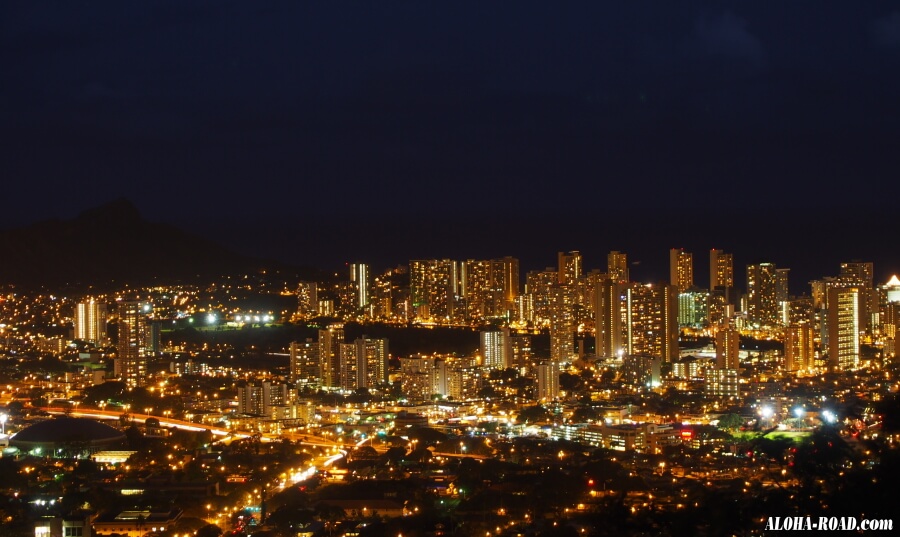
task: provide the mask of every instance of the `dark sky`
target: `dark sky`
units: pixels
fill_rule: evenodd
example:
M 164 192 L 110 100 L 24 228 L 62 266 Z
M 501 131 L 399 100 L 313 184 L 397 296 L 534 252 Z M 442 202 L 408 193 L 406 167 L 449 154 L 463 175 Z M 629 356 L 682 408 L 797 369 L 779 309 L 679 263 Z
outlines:
M 660 244 L 645 245 L 665 277 L 666 247 L 694 247 L 702 260 L 709 248 L 746 249 L 736 263 L 796 261 L 769 258 L 800 242 L 831 247 L 835 255 L 897 260 L 854 246 L 856 231 L 839 237 L 818 223 L 843 219 L 854 222 L 894 213 L 900 153 L 900 6 L 895 2 L 800 1 L 438 2 L 113 2 L 68 0 L 61 2 L 10 1 L 0 4 L 0 174 L 3 178 L 1 227 L 17 227 L 51 217 L 66 218 L 115 198 L 130 198 L 147 219 L 182 225 L 250 253 L 326 265 L 352 257 L 388 265 L 416 257 L 517 255 L 537 266 L 553 265 L 557 250 L 581 249 L 592 266 L 602 266 L 608 250 L 641 251 L 637 240 L 655 236 Z M 746 241 L 749 225 L 771 227 L 784 244 L 775 249 L 766 238 Z M 830 258 L 822 274 L 837 271 Z

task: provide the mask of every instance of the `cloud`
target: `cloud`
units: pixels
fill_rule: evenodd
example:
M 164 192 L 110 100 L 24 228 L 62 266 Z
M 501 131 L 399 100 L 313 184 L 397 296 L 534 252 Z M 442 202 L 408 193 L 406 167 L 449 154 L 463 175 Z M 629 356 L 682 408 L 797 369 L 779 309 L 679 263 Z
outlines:
M 759 39 L 748 31 L 746 21 L 730 12 L 726 12 L 721 15 L 713 18 L 702 17 L 695 22 L 695 34 L 703 51 L 708 55 L 743 60 L 757 66 L 762 66 L 765 62 L 765 56 L 763 46 Z
M 882 45 L 890 47 L 900 47 L 900 11 L 896 11 L 887 16 L 873 21 L 871 28 L 871 32 L 874 39 Z

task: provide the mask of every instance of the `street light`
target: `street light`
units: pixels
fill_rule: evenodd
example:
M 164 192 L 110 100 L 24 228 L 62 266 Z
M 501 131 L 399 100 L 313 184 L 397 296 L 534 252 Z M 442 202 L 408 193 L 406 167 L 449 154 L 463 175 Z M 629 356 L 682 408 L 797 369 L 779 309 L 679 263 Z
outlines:
M 2 426 L 2 434 L 6 435 L 5 434 L 5 424 L 8 418 L 8 414 L 0 414 L 0 426 Z

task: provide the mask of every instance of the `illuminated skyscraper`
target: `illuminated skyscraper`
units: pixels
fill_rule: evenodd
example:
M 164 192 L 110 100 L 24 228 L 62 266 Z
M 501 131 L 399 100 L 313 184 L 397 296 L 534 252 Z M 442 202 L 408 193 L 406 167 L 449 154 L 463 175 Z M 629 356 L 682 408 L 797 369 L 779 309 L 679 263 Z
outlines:
M 515 301 L 519 293 L 519 264 L 517 258 L 506 257 L 492 260 L 468 260 L 462 264 L 461 293 L 466 309 L 466 318 L 470 320 L 480 320 L 488 318 L 505 317 L 512 317 L 515 310 Z
M 313 317 L 319 314 L 319 304 L 317 282 L 299 282 L 297 293 L 298 301 L 298 314 L 303 317 Z
M 570 310 L 567 314 L 573 326 L 580 320 L 576 317 L 576 312 L 581 310 L 584 303 L 584 292 L 585 282 L 583 270 L 583 261 L 580 252 L 576 251 L 572 251 L 567 253 L 559 252 L 558 255 L 557 288 L 567 295 L 563 301 Z M 557 300 L 557 304 L 561 303 Z
M 456 303 L 458 296 L 458 286 L 459 280 L 457 262 L 447 259 L 441 260 L 412 260 L 409 265 L 410 283 L 410 298 L 415 318 L 419 320 L 441 322 L 453 321 L 456 316 Z
M 530 297 L 530 302 L 532 309 L 532 314 L 535 324 L 540 325 L 544 325 L 548 324 L 550 319 L 553 300 L 551 290 L 558 285 L 558 273 L 551 266 L 542 271 L 529 271 L 526 276 L 526 292 Z
M 341 387 L 346 390 L 354 390 L 358 388 L 367 388 L 371 389 L 380 388 L 387 382 L 388 356 L 388 339 L 371 339 L 363 336 L 350 343 L 343 343 L 339 346 L 341 378 Z
M 107 305 L 92 301 L 77 304 L 75 309 L 74 326 L 74 339 L 98 345 L 102 344 L 106 340 L 107 334 L 106 326 L 107 324 Z
M 560 363 L 553 360 L 541 363 L 537 367 L 537 384 L 536 397 L 538 401 L 544 402 L 556 400 L 559 396 L 559 389 Z
M 874 272 L 873 263 L 869 262 L 863 262 L 855 261 L 855 262 L 840 263 L 840 278 L 848 283 L 860 288 L 874 288 Z
M 414 356 L 407 358 L 400 358 L 401 390 L 408 400 L 413 402 L 420 401 L 429 401 L 434 394 L 444 396 L 448 395 L 448 375 L 447 362 L 442 358 L 431 356 Z
M 340 323 L 335 323 L 330 325 L 325 329 L 318 330 L 318 352 L 320 380 L 322 387 L 328 389 L 341 388 L 341 379 L 340 346 L 345 340 L 344 325 Z
M 715 369 L 708 372 L 706 378 L 705 392 L 709 396 L 725 398 L 730 398 L 740 396 L 739 371 L 736 369 Z
M 721 250 L 711 249 L 710 254 L 710 290 L 712 291 L 718 288 L 734 288 L 734 282 L 733 255 L 730 253 L 726 253 Z
M 770 262 L 747 266 L 747 293 L 748 317 L 751 322 L 761 326 L 777 326 L 780 322 L 779 295 L 786 295 L 787 285 L 787 269 L 777 269 L 775 265 Z M 783 300 L 787 300 L 787 296 L 783 296 Z
M 597 356 L 607 358 L 615 357 L 624 352 L 625 340 L 624 320 L 625 316 L 624 309 L 625 303 L 623 298 L 627 292 L 629 284 L 613 281 L 606 281 L 600 283 L 595 290 L 595 347 Z
M 533 354 L 531 344 L 531 337 L 526 335 L 521 336 L 509 336 L 510 349 L 509 360 L 507 367 L 513 367 L 522 375 L 530 374 L 534 371 Z
M 574 285 L 579 281 L 583 273 L 583 263 L 581 254 L 577 251 L 571 251 L 567 253 L 563 252 L 558 252 L 558 283 L 562 285 Z
M 151 336 L 149 318 L 153 308 L 149 303 L 140 301 L 122 301 L 117 304 L 118 326 L 118 336 L 117 355 L 115 363 L 116 374 L 128 385 L 134 387 L 143 386 L 147 383 L 148 367 L 148 359 L 150 352 L 150 342 Z
M 483 331 L 480 334 L 480 350 L 482 358 L 482 366 L 488 369 L 504 369 L 509 367 L 511 351 L 509 329 L 505 328 L 501 330 Z
M 682 249 L 670 249 L 670 284 L 678 289 L 679 292 L 683 292 L 692 288 L 694 284 L 692 253 L 686 252 Z
M 897 356 L 897 337 L 900 332 L 900 301 L 895 302 L 890 302 L 884 305 L 882 314 L 883 320 L 882 326 L 884 341 L 884 357 L 889 358 L 893 358 Z
M 737 330 L 730 328 L 726 328 L 719 330 L 716 334 L 716 369 L 739 369 L 740 365 L 739 359 L 740 341 L 740 334 Z
M 551 361 L 562 363 L 569 362 L 575 358 L 574 337 L 575 327 L 573 313 L 573 296 L 569 287 L 561 285 L 556 285 L 550 288 L 551 298 L 551 306 L 549 323 L 550 341 L 550 357 Z
M 897 356 L 897 336 L 900 331 L 900 280 L 894 274 L 889 281 L 880 287 L 880 306 L 879 308 L 884 339 L 884 356 L 890 358 Z
M 681 292 L 678 297 L 678 318 L 680 327 L 699 328 L 703 328 L 709 324 L 709 314 L 710 292 L 698 289 Z
M 873 314 L 879 312 L 877 295 L 874 285 L 874 275 L 873 262 L 855 262 L 841 263 L 839 279 L 844 286 L 857 288 L 860 295 L 860 325 L 862 330 L 870 333 L 874 327 Z
M 270 382 L 263 382 L 258 385 L 253 383 L 238 388 L 238 409 L 239 413 L 261 416 L 271 416 L 273 407 L 286 406 L 294 401 L 296 393 L 287 384 L 274 384 Z
M 785 370 L 789 372 L 795 372 L 808 370 L 814 368 L 815 353 L 814 332 L 812 326 L 808 324 L 794 324 L 786 328 L 784 346 L 785 366 Z
M 370 303 L 370 272 L 369 265 L 362 263 L 352 263 L 350 266 L 350 280 L 355 284 L 356 294 L 355 307 L 364 312 Z
M 828 333 L 828 353 L 830 366 L 843 370 L 854 369 L 859 366 L 860 352 L 860 335 L 862 330 L 860 319 L 861 296 L 858 288 L 833 288 L 828 291 L 827 329 Z
M 515 319 L 522 323 L 533 323 L 535 319 L 533 299 L 532 295 L 528 293 L 518 295 L 515 301 Z
M 295 384 L 298 388 L 305 386 L 319 386 L 320 382 L 319 344 L 309 338 L 302 342 L 294 341 L 290 343 L 289 351 L 290 355 L 290 381 Z
M 627 254 L 616 251 L 611 251 L 607 257 L 607 265 L 608 279 L 614 282 L 626 282 L 630 281 L 629 271 L 627 263 Z
M 661 366 L 659 357 L 648 356 L 644 355 L 629 355 L 623 357 L 621 373 L 621 378 L 624 384 L 643 387 L 652 388 L 656 387 L 660 385 Z
M 900 303 L 900 279 L 894 274 L 889 281 L 885 284 L 882 287 L 886 303 Z
M 665 363 L 678 359 L 678 299 L 676 287 L 669 285 L 615 284 L 610 282 L 598 287 L 596 294 L 596 324 L 597 352 L 599 356 L 611 357 L 621 355 L 645 355 L 658 357 Z

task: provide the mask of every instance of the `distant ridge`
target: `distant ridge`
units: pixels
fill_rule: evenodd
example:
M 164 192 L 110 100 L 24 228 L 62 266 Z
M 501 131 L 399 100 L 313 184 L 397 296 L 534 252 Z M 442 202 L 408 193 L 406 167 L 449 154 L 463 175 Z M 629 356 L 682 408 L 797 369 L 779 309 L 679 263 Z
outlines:
M 137 285 L 194 281 L 224 275 L 270 270 L 313 272 L 309 269 L 291 267 L 281 263 L 253 258 L 233 252 L 213 241 L 199 237 L 170 225 L 145 221 L 136 207 L 128 199 L 117 199 L 110 202 L 84 211 L 72 220 L 45 220 L 23 228 L 0 231 L 0 249 L 3 253 L 0 265 L 0 284 L 10 284 L 31 288 L 59 289 Z

